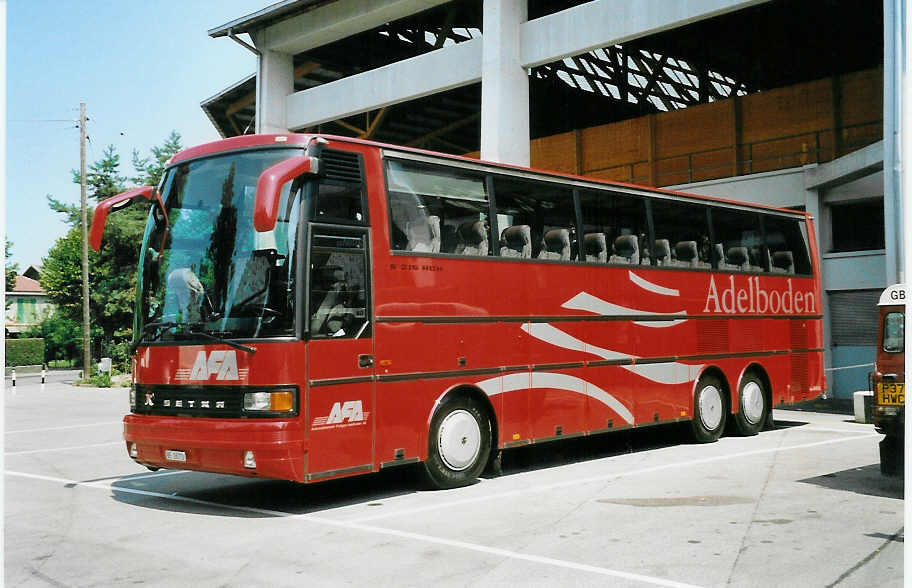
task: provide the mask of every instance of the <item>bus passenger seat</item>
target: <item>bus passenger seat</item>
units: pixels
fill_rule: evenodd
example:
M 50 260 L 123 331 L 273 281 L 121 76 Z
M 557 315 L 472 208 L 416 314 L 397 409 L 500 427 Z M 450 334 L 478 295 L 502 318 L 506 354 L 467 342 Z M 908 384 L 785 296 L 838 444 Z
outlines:
M 456 253 L 461 255 L 484 256 L 488 255 L 488 246 L 487 231 L 483 221 L 478 220 L 474 221 L 468 221 L 461 224 L 458 230 L 458 234 L 462 241 L 456 248 Z
M 749 259 L 751 271 L 761 272 L 768 271 L 764 265 L 762 252 L 760 247 L 754 246 L 749 249 Z
M 452 225 L 446 224 L 441 225 L 441 245 L 440 252 L 447 253 L 456 253 L 458 247 L 461 241 L 456 228 Z
M 746 247 L 730 247 L 727 252 L 726 259 L 726 263 L 727 269 L 746 271 L 750 270 L 750 266 L 748 256 L 748 252 Z
M 570 260 L 570 246 L 569 231 L 566 229 L 553 229 L 546 232 L 544 236 L 542 248 L 538 256 L 539 259 Z
M 516 225 L 505 228 L 501 235 L 501 244 L 500 255 L 504 257 L 531 258 L 531 228 L 527 225 Z
M 609 258 L 609 263 L 613 263 L 639 265 L 639 260 L 638 241 L 636 235 L 621 235 L 615 239 L 614 246 L 614 254 Z
M 794 263 L 792 251 L 777 251 L 772 254 L 772 272 L 777 273 L 794 274 Z
M 679 267 L 699 267 L 698 264 L 697 246 L 696 241 L 681 241 L 676 243 L 675 250 L 676 260 L 672 265 Z
M 655 239 L 655 258 L 657 266 L 668 266 L 671 262 L 671 258 L 670 245 L 668 239 Z
M 437 253 L 440 249 L 440 220 L 438 216 L 433 215 L 426 217 L 426 222 L 422 221 L 407 222 L 407 233 L 408 239 L 407 250 L 418 252 L 432 252 Z
M 603 263 L 607 262 L 607 247 L 605 233 L 589 233 L 584 235 L 585 257 L 585 261 L 590 262 L 598 262 Z

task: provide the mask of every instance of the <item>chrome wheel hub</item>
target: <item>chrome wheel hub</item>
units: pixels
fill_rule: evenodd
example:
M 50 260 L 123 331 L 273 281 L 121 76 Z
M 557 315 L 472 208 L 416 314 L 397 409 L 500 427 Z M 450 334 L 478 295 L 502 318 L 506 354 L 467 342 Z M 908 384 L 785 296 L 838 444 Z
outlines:
M 706 429 L 710 431 L 716 430 L 721 423 L 723 416 L 723 404 L 721 392 L 717 387 L 710 385 L 702 389 L 699 396 L 699 409 L 701 422 Z
M 745 419 L 752 424 L 759 422 L 763 415 L 764 407 L 764 400 L 762 388 L 756 382 L 750 381 L 742 388 L 740 399 L 741 406 L 740 409 Z
M 437 446 L 439 455 L 446 466 L 451 470 L 460 471 L 467 469 L 476 462 L 481 448 L 481 432 L 477 421 L 472 414 L 462 408 L 448 414 L 441 423 L 438 432 Z

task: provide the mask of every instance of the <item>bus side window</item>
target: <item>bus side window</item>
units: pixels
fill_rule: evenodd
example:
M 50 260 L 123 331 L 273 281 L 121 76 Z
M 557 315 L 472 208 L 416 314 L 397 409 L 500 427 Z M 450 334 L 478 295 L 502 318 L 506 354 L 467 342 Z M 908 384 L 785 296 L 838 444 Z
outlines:
M 668 240 L 671 258 L 665 265 L 676 267 L 707 269 L 712 268 L 713 248 L 710 242 L 706 206 L 679 202 L 657 198 L 652 200 L 652 215 L 656 242 Z
M 394 160 L 386 161 L 389 205 L 391 250 L 418 253 L 438 253 L 462 255 L 488 255 L 485 236 L 485 246 L 466 230 L 460 230 L 462 226 L 470 227 L 479 221 L 483 228 L 487 221 L 488 207 L 486 187 L 483 175 L 449 167 Z
M 505 257 L 564 260 L 576 260 L 580 249 L 577 236 L 572 189 L 544 182 L 495 176 L 493 181 L 495 200 L 497 208 L 497 225 L 500 232 L 499 255 Z M 551 244 L 545 241 L 549 232 Z M 567 242 L 564 247 L 564 236 Z
M 812 273 L 807 244 L 806 228 L 803 222 L 794 219 L 768 214 L 763 217 L 763 224 L 766 244 L 770 259 L 770 271 L 774 273 L 808 275 Z
M 646 238 L 648 233 L 645 203 L 644 199 L 606 191 L 580 190 L 579 195 L 582 217 L 581 233 L 585 236 L 587 262 L 638 264 L 650 259 L 649 248 Z M 618 239 L 624 236 L 634 236 L 635 238 L 621 239 L 619 244 Z
M 362 233 L 329 234 L 326 230 L 313 235 L 309 284 L 310 307 L 308 321 L 310 336 L 314 338 L 353 338 L 370 336 L 369 293 L 366 286 L 370 284 L 366 256 L 366 236 Z
M 731 271 L 764 272 L 769 269 L 762 253 L 763 242 L 758 213 L 719 207 L 712 209 L 711 214 L 714 239 L 714 261 L 718 270 Z

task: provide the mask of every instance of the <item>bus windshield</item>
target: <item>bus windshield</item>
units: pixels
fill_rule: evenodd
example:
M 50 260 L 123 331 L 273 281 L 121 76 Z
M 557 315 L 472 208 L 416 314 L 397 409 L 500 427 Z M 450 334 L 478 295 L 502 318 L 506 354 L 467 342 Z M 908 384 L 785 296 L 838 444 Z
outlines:
M 252 221 L 257 183 L 260 173 L 276 163 L 301 152 L 296 149 L 267 149 L 215 156 L 187 162 L 169 169 L 162 188 L 168 223 L 155 208 L 149 215 L 141 253 L 137 307 L 136 340 L 145 342 L 207 338 L 256 338 L 295 335 L 295 257 L 300 198 L 290 198 L 290 184 L 283 189 L 276 229 L 265 233 L 256 232 Z
M 900 353 L 904 352 L 904 314 L 901 312 L 889 312 L 884 316 L 883 333 L 883 351 L 890 353 Z

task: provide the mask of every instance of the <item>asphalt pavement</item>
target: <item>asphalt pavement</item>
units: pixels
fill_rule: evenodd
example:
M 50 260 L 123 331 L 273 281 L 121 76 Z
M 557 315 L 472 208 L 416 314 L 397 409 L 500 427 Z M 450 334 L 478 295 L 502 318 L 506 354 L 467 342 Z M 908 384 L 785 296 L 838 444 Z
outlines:
M 121 436 L 128 389 L 76 388 L 63 381 L 41 385 L 30 379 L 5 389 L 5 579 L 8 586 L 304 586 L 784 586 L 903 586 L 903 481 L 879 474 L 876 431 L 846 415 L 776 410 L 777 427 L 752 438 L 726 437 L 710 445 L 691 444 L 681 426 L 662 426 L 533 446 L 505 452 L 501 474 L 488 474 L 473 486 L 445 491 L 426 490 L 417 465 L 314 486 L 177 470 L 148 471 L 129 460 Z

